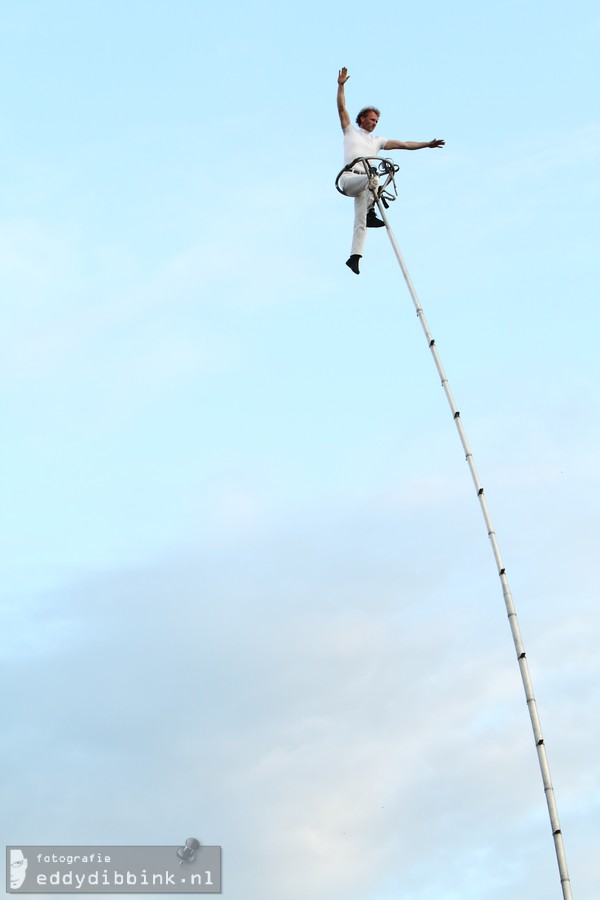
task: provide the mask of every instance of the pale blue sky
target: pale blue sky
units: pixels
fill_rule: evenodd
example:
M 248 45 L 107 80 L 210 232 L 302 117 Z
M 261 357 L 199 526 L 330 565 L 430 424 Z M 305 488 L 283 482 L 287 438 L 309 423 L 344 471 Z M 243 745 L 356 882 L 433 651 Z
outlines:
M 342 160 L 335 96 L 338 67 L 349 67 L 348 109 L 374 102 L 382 111 L 378 133 L 405 140 L 446 139 L 445 150 L 397 154 L 399 199 L 388 211 L 462 414 L 505 558 L 533 672 L 577 900 L 597 900 L 599 839 L 597 530 L 599 483 L 597 12 L 592 3 L 505 3 L 493 9 L 466 2 L 373 8 L 370 20 L 362 3 L 255 3 L 5 0 L 0 5 L 0 198 L 0 360 L 3 433 L 2 604 L 6 734 L 1 755 L 6 778 L 1 834 L 4 843 L 176 843 L 191 835 L 224 847 L 224 895 L 236 900 L 505 900 L 552 900 L 560 888 L 535 751 L 494 563 L 450 412 L 385 232 L 369 232 L 360 279 L 347 271 L 353 205 L 333 189 Z

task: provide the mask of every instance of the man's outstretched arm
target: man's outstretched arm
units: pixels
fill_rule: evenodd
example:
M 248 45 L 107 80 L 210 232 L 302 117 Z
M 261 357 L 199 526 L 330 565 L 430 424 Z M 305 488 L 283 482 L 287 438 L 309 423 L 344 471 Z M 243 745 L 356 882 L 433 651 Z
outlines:
M 344 85 L 350 76 L 347 73 L 347 68 L 343 67 L 338 74 L 337 105 L 341 126 L 344 131 L 350 124 L 350 118 L 346 108 L 345 99 L 345 92 Z
M 429 148 L 442 148 L 445 144 L 445 140 L 434 139 L 428 142 L 405 142 L 394 140 L 389 140 L 383 145 L 383 149 L 388 150 L 415 150 Z

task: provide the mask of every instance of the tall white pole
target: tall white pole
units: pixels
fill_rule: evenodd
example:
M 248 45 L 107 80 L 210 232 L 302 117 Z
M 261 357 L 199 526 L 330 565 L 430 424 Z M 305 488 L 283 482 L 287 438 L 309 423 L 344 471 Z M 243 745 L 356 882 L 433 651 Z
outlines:
M 527 659 L 514 604 L 504 566 L 482 486 L 480 482 L 459 412 L 454 401 L 435 343 L 428 326 L 425 316 L 386 214 L 384 206 L 380 199 L 376 198 L 377 204 L 414 305 L 432 355 L 457 428 L 479 501 L 501 582 L 504 600 L 514 643 L 529 712 L 548 809 L 564 900 L 572 900 L 571 886 L 553 786 Z

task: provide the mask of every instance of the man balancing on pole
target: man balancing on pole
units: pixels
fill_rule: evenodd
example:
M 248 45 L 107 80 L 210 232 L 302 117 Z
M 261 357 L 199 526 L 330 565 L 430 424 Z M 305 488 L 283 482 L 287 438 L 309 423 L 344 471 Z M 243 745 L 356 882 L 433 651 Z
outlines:
M 444 140 L 434 139 L 428 142 L 409 142 L 384 139 L 373 134 L 379 120 L 380 112 L 376 107 L 365 107 L 360 110 L 356 119 L 358 130 L 352 126 L 346 107 L 344 86 L 349 77 L 345 67 L 338 72 L 337 106 L 344 137 L 344 165 L 347 166 L 358 158 L 376 157 L 380 150 L 415 150 L 427 148 L 441 148 L 446 144 Z M 361 164 L 340 176 L 339 185 L 342 193 L 355 199 L 355 218 L 351 254 L 346 264 L 355 274 L 359 275 L 359 261 L 362 256 L 366 233 L 366 228 L 375 228 L 384 226 L 384 222 L 376 216 L 374 208 L 375 197 L 373 192 L 377 187 L 377 181 L 369 178 Z

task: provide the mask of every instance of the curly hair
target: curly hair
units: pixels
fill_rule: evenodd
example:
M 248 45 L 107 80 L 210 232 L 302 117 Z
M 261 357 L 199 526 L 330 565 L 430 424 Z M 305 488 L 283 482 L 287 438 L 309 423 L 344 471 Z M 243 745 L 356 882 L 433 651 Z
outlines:
M 372 112 L 376 113 L 379 118 L 382 115 L 379 109 L 373 106 L 366 106 L 361 109 L 358 114 L 355 121 L 360 127 L 360 121 L 367 113 Z

